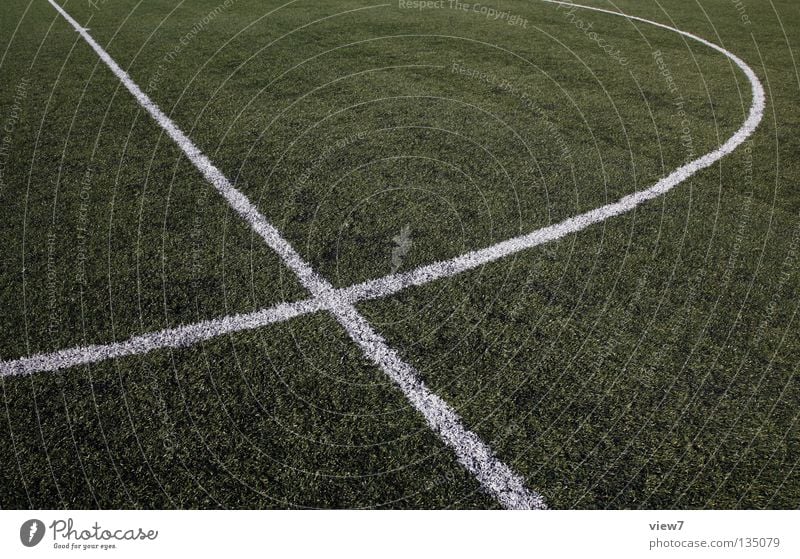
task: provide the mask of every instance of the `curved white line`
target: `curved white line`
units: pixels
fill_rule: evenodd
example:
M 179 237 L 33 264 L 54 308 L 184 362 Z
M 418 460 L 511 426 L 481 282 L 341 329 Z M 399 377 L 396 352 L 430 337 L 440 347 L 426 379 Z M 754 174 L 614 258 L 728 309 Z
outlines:
M 6 376 L 56 370 L 95 362 L 125 355 L 138 354 L 165 347 L 184 347 L 203 340 L 228 333 L 255 328 L 322 310 L 329 310 L 336 302 L 343 301 L 352 303 L 387 296 L 412 286 L 422 285 L 438 279 L 460 273 L 509 255 L 562 237 L 614 216 L 627 212 L 646 201 L 665 193 L 700 170 L 709 166 L 731 152 L 753 133 L 763 117 L 765 97 L 762 85 L 751 68 L 733 53 L 693 34 L 649 20 L 603 9 L 552 0 L 540 1 L 571 6 L 621 16 L 673 31 L 697 41 L 724 54 L 742 70 L 750 82 L 753 97 L 748 117 L 738 131 L 719 148 L 677 169 L 648 189 L 631 194 L 615 202 L 555 224 L 461 256 L 423 266 L 411 271 L 387 276 L 347 287 L 335 289 L 326 294 L 291 303 L 282 303 L 261 311 L 217 319 L 133 337 L 126 341 L 102 345 L 86 346 L 0 362 L 0 376 Z
M 506 509 L 542 509 L 547 507 L 540 494 L 527 488 L 522 477 L 495 456 L 491 448 L 475 433 L 467 429 L 457 412 L 429 389 L 416 370 L 399 356 L 359 313 L 352 304 L 343 299 L 330 299 L 329 311 L 369 358 L 392 380 L 445 444 L 453 450 L 459 463 L 475 477 L 485 491 L 495 497 Z M 319 300 L 328 300 L 335 288 L 313 269 L 247 197 L 233 185 L 230 181 L 172 120 L 154 103 L 116 62 L 91 36 L 81 25 L 53 0 L 47 0 L 81 36 L 146 111 L 180 148 L 196 168 L 238 214 L 261 236 L 265 243 L 279 255 L 287 267 L 294 272 L 301 284 Z M 121 352 L 150 342 L 139 337 L 137 345 L 130 341 L 122 345 Z M 193 335 L 209 335 L 202 327 L 195 326 Z
M 719 148 L 678 168 L 649 188 L 630 194 L 613 203 L 608 204 L 560 222 L 479 250 L 471 251 L 451 259 L 432 263 L 408 272 L 390 275 L 337 290 L 338 295 L 351 302 L 384 297 L 411 286 L 419 286 L 444 277 L 448 277 L 480 266 L 510 255 L 563 237 L 582 230 L 591 225 L 625 213 L 645 202 L 662 195 L 701 170 L 706 168 L 732 152 L 752 134 L 762 120 L 765 103 L 764 89 L 754 71 L 740 58 L 726 49 L 693 34 L 659 23 L 642 18 L 608 10 L 553 0 L 540 0 L 549 3 L 566 5 L 623 17 L 646 23 L 675 32 L 699 42 L 725 55 L 741 69 L 751 84 L 752 100 L 748 116 L 741 127 Z
M 507 508 L 546 508 L 541 495 L 526 488 L 521 477 L 496 458 L 489 447 L 474 433 L 466 429 L 455 411 L 424 384 L 415 370 L 400 357 L 354 308 L 353 304 L 358 301 L 386 296 L 411 286 L 420 285 L 469 270 L 523 250 L 575 233 L 593 224 L 624 213 L 649 200 L 664 194 L 688 178 L 730 153 L 752 134 L 762 119 L 765 102 L 764 90 L 753 70 L 737 56 L 725 49 L 688 32 L 642 18 L 608 10 L 553 0 L 542 1 L 624 17 L 675 32 L 699 42 L 725 55 L 741 69 L 751 83 L 752 101 L 748 116 L 742 126 L 719 148 L 678 168 L 649 188 L 626 196 L 615 202 L 532 232 L 447 260 L 426 265 L 409 272 L 391 275 L 337 290 L 315 272 L 256 208 L 143 92 L 90 35 L 53 0 L 48 0 L 83 37 L 141 104 L 183 150 L 205 177 L 295 273 L 314 297 L 293 303 L 285 303 L 257 312 L 218 319 L 134 337 L 124 342 L 69 349 L 0 363 L 0 377 L 60 369 L 122 356 L 145 353 L 161 347 L 182 347 L 223 334 L 257 327 L 324 309 L 332 313 L 371 360 L 387 373 L 448 446 L 454 449 L 460 462 Z

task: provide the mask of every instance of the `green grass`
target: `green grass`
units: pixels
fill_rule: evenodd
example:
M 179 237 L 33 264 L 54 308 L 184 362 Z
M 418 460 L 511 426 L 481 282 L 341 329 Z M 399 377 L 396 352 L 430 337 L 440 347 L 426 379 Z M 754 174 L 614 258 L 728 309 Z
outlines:
M 390 273 L 393 237 L 410 224 L 413 242 L 401 270 L 457 255 L 560 220 L 648 186 L 675 167 L 714 148 L 740 126 L 750 102 L 748 81 L 723 56 L 667 31 L 595 12 L 577 13 L 628 58 L 624 69 L 549 4 L 499 1 L 492 5 L 529 19 L 526 29 L 447 9 L 422 12 L 346 1 L 297 2 L 267 15 L 279 3 L 235 0 L 184 45 L 180 39 L 222 2 L 110 0 L 95 7 L 73 0 L 63 4 L 324 277 L 341 287 Z M 572 236 L 467 273 L 357 306 L 439 395 L 554 508 L 796 508 L 800 502 L 798 270 L 800 234 L 798 75 L 789 49 L 796 46 L 800 12 L 789 0 L 748 12 L 752 25 L 743 25 L 731 2 L 623 2 L 618 9 L 698 34 L 731 50 L 754 68 L 768 92 L 765 119 L 746 146 L 654 201 Z M 318 314 L 176 350 L 2 381 L 0 508 L 166 507 L 360 507 L 487 508 L 496 506 L 378 368 L 372 367 L 331 317 Z M 65 21 L 44 0 L 0 6 L 0 117 L 5 128 L 24 83 L 21 118 L 13 123 L 9 156 L 2 160 L 0 241 L 4 264 L 0 277 L 1 359 L 111 340 L 307 297 L 295 277 L 228 207 Z M 683 144 L 680 119 L 652 51 L 660 50 L 684 100 L 692 151 Z M 494 83 L 453 71 L 453 63 L 493 76 Z

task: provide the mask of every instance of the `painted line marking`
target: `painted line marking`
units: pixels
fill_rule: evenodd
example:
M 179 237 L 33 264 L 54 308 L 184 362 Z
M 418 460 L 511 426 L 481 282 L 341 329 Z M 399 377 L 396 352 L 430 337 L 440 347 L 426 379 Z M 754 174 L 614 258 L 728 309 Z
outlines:
M 415 409 L 421 413 L 430 426 L 455 453 L 459 462 L 474 475 L 483 488 L 507 508 L 520 509 L 540 509 L 547 508 L 541 495 L 526 488 L 521 477 L 498 459 L 487 445 L 474 433 L 466 429 L 457 413 L 445 402 L 430 391 L 414 368 L 402 360 L 399 356 L 356 310 L 352 303 L 344 299 L 332 299 L 335 290 L 329 282 L 318 275 L 281 234 L 266 219 L 242 192 L 236 189 L 224 175 L 178 127 L 138 86 L 101 46 L 64 10 L 53 0 L 47 0 L 84 39 L 141 105 L 180 148 L 193 164 L 216 189 L 228 203 L 262 238 L 281 258 L 316 299 L 329 302 L 326 307 L 371 360 L 383 370 L 398 386 Z M 129 351 L 139 346 L 143 341 L 140 336 L 135 342 L 130 341 L 117 348 L 118 351 Z M 194 337 L 203 335 L 203 323 L 190 328 Z M 169 340 L 179 339 L 182 332 Z M 67 359 L 74 358 L 74 354 L 68 354 Z M 213 330 L 209 330 L 208 337 L 212 337 Z M 96 348 L 94 355 L 101 354 Z
M 39 372 L 52 371 L 89 364 L 120 357 L 145 354 L 157 349 L 187 347 L 203 341 L 226 334 L 258 328 L 271 324 L 288 320 L 295 317 L 315 312 L 323 308 L 320 299 L 314 298 L 294 303 L 282 303 L 267 309 L 245 314 L 239 314 L 145 334 L 132 337 L 124 341 L 107 344 L 83 346 L 49 353 L 39 354 L 15 360 L 0 363 L 0 376 L 23 375 Z
M 642 18 L 608 10 L 553 0 L 540 1 L 600 12 L 646 23 L 681 34 L 725 55 L 741 69 L 751 83 L 752 101 L 748 116 L 742 126 L 719 148 L 678 168 L 649 188 L 626 196 L 617 201 L 532 232 L 448 260 L 436 262 L 405 273 L 395 274 L 338 289 L 319 276 L 254 206 L 150 99 L 76 21 L 52 0 L 48 0 L 87 42 L 138 101 L 178 145 L 201 173 L 282 259 L 312 294 L 312 298 L 292 303 L 284 303 L 256 312 L 231 316 L 133 337 L 126 341 L 111 344 L 80 347 L 0 362 L 0 377 L 58 370 L 128 355 L 136 355 L 167 347 L 186 347 L 198 342 L 228 333 L 257 328 L 321 310 L 331 312 L 368 357 L 382 369 L 401 389 L 410 402 L 425 418 L 428 423 L 455 452 L 461 464 L 507 508 L 546 508 L 541 495 L 525 488 L 521 477 L 496 458 L 489 447 L 475 434 L 465 428 L 459 416 L 448 404 L 430 391 L 413 368 L 404 362 L 353 306 L 355 302 L 388 296 L 411 286 L 418 286 L 472 269 L 527 249 L 555 240 L 631 210 L 640 204 L 664 194 L 691 176 L 732 152 L 753 133 L 763 117 L 765 98 L 763 87 L 752 69 L 733 53 L 693 34 Z

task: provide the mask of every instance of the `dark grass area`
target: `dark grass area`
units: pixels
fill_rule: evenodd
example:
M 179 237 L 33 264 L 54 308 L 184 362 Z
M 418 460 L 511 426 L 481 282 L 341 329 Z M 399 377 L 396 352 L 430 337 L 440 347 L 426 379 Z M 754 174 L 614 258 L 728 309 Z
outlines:
M 14 427 L 4 422 L 3 504 L 9 506 L 89 508 L 158 508 L 367 507 L 495 507 L 467 472 L 461 469 L 420 417 L 410 412 L 403 397 L 376 368 L 366 366 L 359 350 L 350 343 L 329 317 L 302 318 L 286 327 L 242 334 L 188 349 L 128 359 L 62 374 L 35 376 L 4 384 L 5 414 Z
M 722 55 L 663 30 L 597 13 L 575 12 L 626 57 L 626 66 L 606 55 L 555 6 L 532 2 L 496 2 L 496 7 L 528 18 L 527 29 L 448 9 L 420 11 L 353 2 L 294 3 L 284 8 L 254 0 L 175 2 L 108 1 L 95 7 L 74 0 L 63 4 L 317 269 L 338 287 L 385 275 L 392 269 L 393 238 L 408 226 L 412 243 L 401 259 L 402 271 L 528 232 L 646 187 L 675 167 L 714 148 L 740 126 L 750 102 L 748 81 Z M 747 145 L 658 200 L 581 233 L 459 276 L 358 307 L 462 417 L 555 508 L 795 508 L 800 500 L 798 269 L 798 75 L 786 41 L 794 48 L 800 13 L 790 1 L 750 12 L 747 26 L 729 1 L 613 3 L 625 11 L 694 32 L 731 50 L 754 68 L 769 95 L 764 121 Z M 333 320 L 320 314 L 202 344 L 58 373 L 3 381 L 0 507 L 495 507 L 380 371 L 368 365 Z M 307 296 L 291 274 L 231 211 L 46 1 L 0 6 L 0 110 L 5 126 L 20 103 L 23 116 L 13 121 L 10 156 L 3 160 L 0 356 L 4 359 L 80 344 L 123 339 L 132 334 L 263 307 Z M 652 53 L 658 49 L 677 88 L 671 92 Z M 197 33 L 186 35 L 212 11 L 215 15 Z M 682 98 L 686 122 L 674 102 Z

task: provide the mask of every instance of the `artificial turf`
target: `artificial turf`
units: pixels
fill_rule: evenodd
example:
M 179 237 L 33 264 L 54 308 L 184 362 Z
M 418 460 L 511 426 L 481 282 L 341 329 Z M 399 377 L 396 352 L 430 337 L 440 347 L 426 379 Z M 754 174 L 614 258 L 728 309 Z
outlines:
M 395 3 L 317 2 L 99 0 L 95 3 L 60 2 L 311 263 L 337 287 L 383 276 L 392 271 L 396 236 L 407 227 L 410 241 L 399 261 L 400 272 L 526 233 L 647 187 L 676 167 L 717 147 L 741 125 L 750 104 L 749 82 L 723 55 L 662 29 L 600 13 L 574 12 L 624 55 L 625 65 L 599 48 L 562 8 L 539 2 L 494 2 L 493 7 L 528 19 L 524 27 L 449 8 L 412 11 Z M 800 236 L 798 75 L 793 56 L 800 14 L 789 0 L 748 12 L 748 25 L 731 1 L 586 2 L 672 25 L 722 45 L 752 66 L 767 90 L 767 111 L 755 135 L 731 155 L 636 210 L 550 244 L 357 307 L 484 440 L 555 508 L 796 508 L 800 500 L 798 272 Z M 0 508 L 340 507 L 488 508 L 496 506 L 378 368 L 371 366 L 333 318 L 321 313 L 191 346 L 25 378 L 2 378 Z M 33 0 L 0 6 L 0 116 L 3 127 L 0 245 L 2 249 L 0 358 L 11 359 L 42 351 L 121 340 L 135 334 L 256 309 L 308 296 L 293 275 L 217 194 L 48 2 Z

